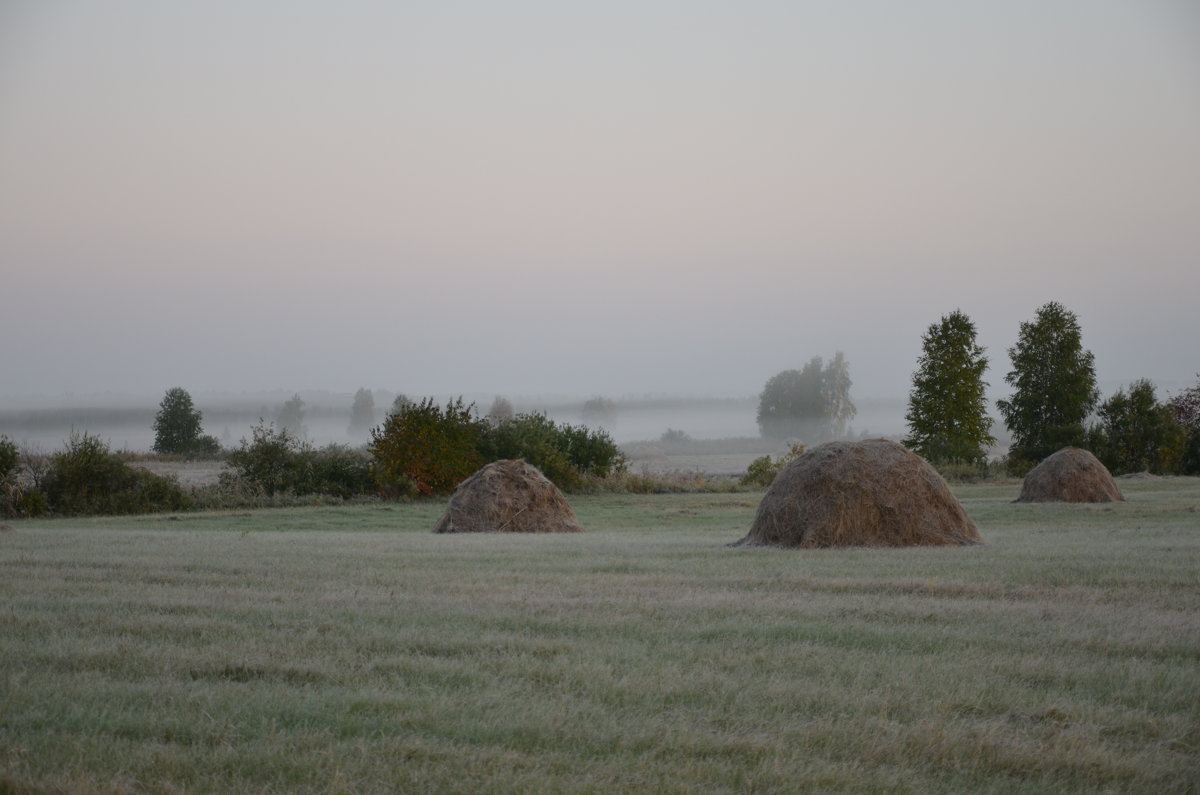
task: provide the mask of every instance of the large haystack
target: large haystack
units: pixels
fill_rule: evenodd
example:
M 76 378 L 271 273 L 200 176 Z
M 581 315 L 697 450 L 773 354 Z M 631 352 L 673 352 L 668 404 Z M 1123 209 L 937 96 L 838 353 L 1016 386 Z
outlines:
M 445 513 L 434 528 L 434 533 L 481 532 L 519 532 L 536 533 L 583 532 L 576 516 L 559 489 L 536 468 L 521 460 L 502 460 L 486 465 L 460 484 L 451 497 Z
M 1068 446 L 1047 457 L 1025 477 L 1020 495 L 1015 502 L 1078 502 L 1088 503 L 1125 501 L 1108 469 L 1089 450 Z
M 793 460 L 775 479 L 764 496 L 748 535 L 736 545 L 799 547 L 807 548 L 861 546 L 887 547 L 982 544 L 981 535 L 943 479 L 927 462 L 895 442 L 880 439 L 860 442 L 833 442 L 821 445 Z

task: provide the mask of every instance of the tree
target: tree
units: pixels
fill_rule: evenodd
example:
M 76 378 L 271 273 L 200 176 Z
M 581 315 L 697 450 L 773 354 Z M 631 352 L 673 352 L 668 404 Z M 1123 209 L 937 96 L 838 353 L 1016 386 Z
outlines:
M 281 430 L 286 431 L 295 437 L 301 438 L 305 436 L 305 429 L 303 424 L 304 414 L 304 400 L 295 392 L 292 397 L 282 405 L 278 415 L 278 424 Z
M 844 435 L 848 421 L 856 415 L 856 409 L 849 396 L 850 381 L 847 361 L 839 351 L 826 367 L 821 356 L 812 357 L 800 370 L 782 371 L 768 380 L 761 394 L 756 418 L 762 435 L 769 438 L 805 438 L 822 441 Z
M 1057 302 L 1050 302 L 1039 308 L 1033 321 L 1021 323 L 1017 343 L 1008 351 L 1013 367 L 1004 380 L 1016 390 L 1010 398 L 997 401 L 997 405 L 1013 438 L 1009 456 L 1010 470 L 1018 474 L 1064 446 L 1083 444 L 1086 436 L 1084 422 L 1098 401 L 1093 353 L 1082 348 L 1080 327 L 1076 316 Z
M 602 396 L 597 396 L 586 401 L 581 410 L 581 419 L 586 423 L 602 425 L 610 425 L 616 421 L 618 411 L 616 402 Z
M 1158 402 L 1154 384 L 1145 378 L 1131 383 L 1128 394 L 1122 388 L 1101 404 L 1097 412 L 1100 421 L 1089 429 L 1088 442 L 1093 451 L 1113 474 L 1148 471 L 1159 475 L 1175 471 L 1183 456 L 1186 433 L 1178 421 L 1172 406 Z
M 515 412 L 511 402 L 501 396 L 496 396 L 486 415 L 488 420 L 494 426 L 513 419 L 515 416 Z
M 843 353 L 839 350 L 824 370 L 822 392 L 825 402 L 830 435 L 833 438 L 841 438 L 845 436 L 848 425 L 858 411 L 851 400 L 849 393 L 852 382 L 849 376 L 848 364 Z
M 179 386 L 170 389 L 165 393 L 154 421 L 155 440 L 152 450 L 161 453 L 191 455 L 216 453 L 220 448 L 219 442 L 214 437 L 202 435 L 202 413 L 194 407 L 190 394 Z
M 976 343 L 976 326 L 963 312 L 956 310 L 930 326 L 922 339 L 922 351 L 913 380 L 906 417 L 909 435 L 904 444 L 934 463 L 962 462 L 982 465 L 986 459 L 985 448 L 996 442 L 989 432 L 993 421 L 987 414 L 986 381 L 982 380 L 989 364 L 984 349 Z
M 401 413 L 405 409 L 411 406 L 415 405 L 414 401 L 406 395 L 402 393 L 395 396 L 388 413 L 392 415 Z
M 351 417 L 347 433 L 353 436 L 366 435 L 375 424 L 374 401 L 372 391 L 361 387 L 355 393 L 351 410 Z
M 1180 465 L 1180 474 L 1191 475 L 1200 474 L 1200 373 L 1196 385 L 1185 390 L 1171 399 L 1170 404 L 1175 414 L 1176 420 L 1187 434 L 1183 456 Z

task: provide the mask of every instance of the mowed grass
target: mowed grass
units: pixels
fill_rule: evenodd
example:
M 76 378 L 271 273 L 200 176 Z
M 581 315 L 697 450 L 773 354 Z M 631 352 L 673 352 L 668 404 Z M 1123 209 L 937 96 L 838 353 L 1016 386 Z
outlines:
M 0 538 L 0 792 L 1152 792 L 1196 792 L 1200 779 L 1200 478 L 1121 482 L 1129 502 L 1109 506 L 1013 505 L 1016 482 L 956 488 L 989 544 L 955 549 L 796 551 L 726 548 L 747 531 L 760 494 L 574 497 L 586 534 L 433 536 L 441 502 L 159 517 L 23 522 Z

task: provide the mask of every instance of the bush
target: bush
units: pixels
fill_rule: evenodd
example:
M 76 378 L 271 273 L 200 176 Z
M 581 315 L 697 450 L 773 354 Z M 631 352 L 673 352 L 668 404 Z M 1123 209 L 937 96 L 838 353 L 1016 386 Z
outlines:
M 473 416 L 473 405 L 465 405 L 462 398 L 448 402 L 444 410 L 430 398 L 418 404 L 407 403 L 387 417 L 381 426 L 372 430 L 372 441 L 368 447 L 373 459 L 373 476 L 380 493 L 385 496 L 411 496 L 417 494 L 446 494 L 488 461 L 481 451 L 487 447 L 488 423 Z
M 751 486 L 764 488 L 769 487 L 779 473 L 784 468 L 794 459 L 805 452 L 805 445 L 801 443 L 793 443 L 784 455 L 773 459 L 768 455 L 757 458 L 750 464 L 745 475 L 740 479 L 739 483 L 744 486 Z
M 259 424 L 253 427 L 251 440 L 242 439 L 239 448 L 230 453 L 228 461 L 231 472 L 221 474 L 222 485 L 230 486 L 234 480 L 250 484 L 267 495 L 293 488 L 298 478 L 297 472 L 298 466 L 297 455 L 303 444 L 285 428 L 276 429 L 273 423 L 268 425 L 260 418 Z
M 293 490 L 298 494 L 324 494 L 344 499 L 372 493 L 374 489 L 369 456 L 364 449 L 332 444 L 319 449 L 307 449 L 301 452 L 301 468 L 306 480 Z
M 375 482 L 382 496 L 405 496 L 448 493 L 487 462 L 504 459 L 523 459 L 540 470 L 561 489 L 572 490 L 581 488 L 585 479 L 602 478 L 625 469 L 626 458 L 606 431 L 555 423 L 541 413 L 519 414 L 508 420 L 480 419 L 461 398 L 441 408 L 428 399 L 419 404 L 408 404 L 392 415 L 373 434 L 371 449 Z
M 343 499 L 372 492 L 372 482 L 368 457 L 364 451 L 339 445 L 331 445 L 317 449 L 298 439 L 285 428 L 278 429 L 261 421 L 253 428 L 251 442 L 243 439 L 239 448 L 231 453 L 229 459 L 230 472 L 221 474 L 222 486 L 229 492 L 244 491 L 247 486 L 269 497 L 287 493 L 298 495 L 321 494 Z
M 72 433 L 64 450 L 54 456 L 45 479 L 45 498 L 51 511 L 63 514 L 124 514 L 177 510 L 188 507 L 189 501 L 176 479 L 156 475 L 146 470 L 129 466 L 100 439 L 85 432 L 81 434 Z
M 509 459 L 522 459 L 535 466 L 558 487 L 565 490 L 574 490 L 580 488 L 585 477 L 603 478 L 626 469 L 626 459 L 608 433 L 602 429 L 592 430 L 584 426 L 558 425 L 541 413 L 517 414 L 512 420 L 497 424 L 490 432 L 488 442 L 481 451 L 488 460 Z

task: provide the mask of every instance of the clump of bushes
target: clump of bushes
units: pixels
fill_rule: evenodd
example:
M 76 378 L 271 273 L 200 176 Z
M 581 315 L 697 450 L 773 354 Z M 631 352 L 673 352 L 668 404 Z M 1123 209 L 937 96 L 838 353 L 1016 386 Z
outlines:
M 42 479 L 42 488 L 22 490 L 18 509 L 22 515 L 36 515 L 47 512 L 65 515 L 92 514 L 130 514 L 180 510 L 189 506 L 190 498 L 175 478 L 160 476 L 143 469 L 129 465 L 100 438 L 85 432 L 72 434 L 62 451 L 53 456 Z
M 769 487 L 779 473 L 794 459 L 805 452 L 806 448 L 803 443 L 795 442 L 790 445 L 789 449 L 784 455 L 773 458 L 768 454 L 755 459 L 748 467 L 746 473 L 739 481 L 742 486 L 759 487 L 764 488 Z
M 508 419 L 476 417 L 473 407 L 459 398 L 442 408 L 431 399 L 399 407 L 372 433 L 371 452 L 375 482 L 382 496 L 403 496 L 450 493 L 457 484 L 489 461 L 521 458 L 541 470 L 555 485 L 565 490 L 580 490 L 589 479 L 602 478 L 624 470 L 627 460 L 606 431 L 556 423 L 541 413 L 517 414 Z
M 398 406 L 373 433 L 369 449 L 373 459 L 375 482 L 383 496 L 408 496 L 423 494 L 447 493 L 486 462 L 483 451 L 489 428 L 488 423 L 474 416 L 472 409 L 459 398 L 448 403 L 444 410 L 431 399 Z
M 342 499 L 371 492 L 373 484 L 368 456 L 361 450 L 338 445 L 315 448 L 285 429 L 261 421 L 253 427 L 250 440 L 242 439 L 239 447 L 230 453 L 228 459 L 229 471 L 221 473 L 221 487 L 228 492 L 246 492 L 271 497 L 283 494 L 299 495 L 322 494 Z
M 484 451 L 491 460 L 520 458 L 537 467 L 558 487 L 565 490 L 579 490 L 586 479 L 603 478 L 626 469 L 626 458 L 605 430 L 556 423 L 541 413 L 522 413 L 509 420 L 501 422 L 490 429 Z

